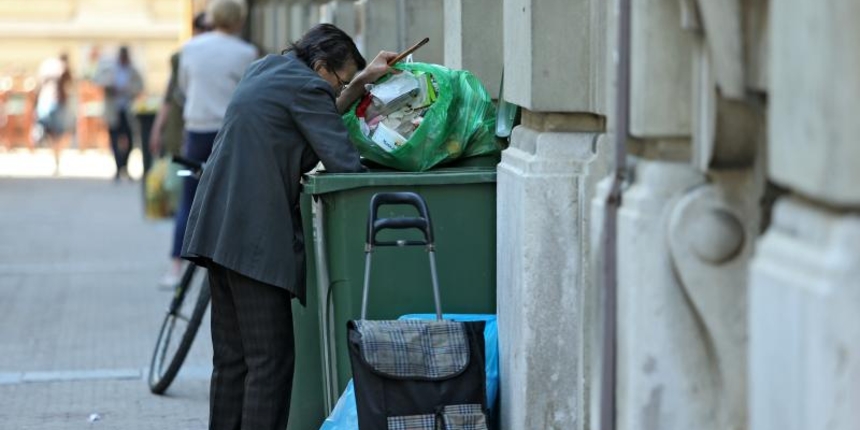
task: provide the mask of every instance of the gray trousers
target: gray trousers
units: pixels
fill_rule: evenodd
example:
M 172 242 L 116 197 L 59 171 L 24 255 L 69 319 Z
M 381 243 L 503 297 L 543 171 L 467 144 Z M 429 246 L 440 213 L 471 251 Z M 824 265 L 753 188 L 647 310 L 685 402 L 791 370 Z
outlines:
M 210 264 L 208 275 L 212 294 L 211 327 L 214 355 L 210 394 L 210 430 L 285 430 L 287 425 L 295 362 L 295 351 L 290 292 L 283 289 L 257 281 L 215 264 Z

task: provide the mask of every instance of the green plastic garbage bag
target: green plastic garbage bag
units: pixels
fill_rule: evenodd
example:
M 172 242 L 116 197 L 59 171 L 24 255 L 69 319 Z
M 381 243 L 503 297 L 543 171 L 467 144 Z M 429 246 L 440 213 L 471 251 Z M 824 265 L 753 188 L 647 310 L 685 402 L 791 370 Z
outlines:
M 439 65 L 423 63 L 402 63 L 393 67 L 406 72 L 424 72 L 431 75 L 438 87 L 437 97 L 425 114 L 422 121 L 405 143 L 389 151 L 375 143 L 362 132 L 360 121 L 356 115 L 357 101 L 343 117 L 350 137 L 364 158 L 385 166 L 406 171 L 425 171 L 439 164 L 465 157 L 498 154 L 502 149 L 494 134 L 496 112 L 491 98 L 477 77 L 467 71 L 449 69 Z M 379 81 L 384 81 L 389 75 Z

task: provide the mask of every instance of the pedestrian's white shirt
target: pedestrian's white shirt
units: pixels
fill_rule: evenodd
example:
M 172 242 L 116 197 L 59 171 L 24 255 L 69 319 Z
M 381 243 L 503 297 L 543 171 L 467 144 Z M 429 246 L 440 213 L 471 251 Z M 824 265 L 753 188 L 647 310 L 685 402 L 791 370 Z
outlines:
M 186 130 L 194 132 L 213 132 L 219 130 L 232 94 L 249 64 L 257 58 L 256 47 L 234 36 L 216 30 L 193 37 L 182 49 L 179 64 L 179 87 L 186 99 L 183 113 Z
M 65 67 L 62 61 L 58 58 L 49 58 L 42 62 L 39 68 L 38 73 L 40 88 L 37 101 L 37 113 L 40 118 L 45 118 L 54 109 L 58 106 L 59 100 L 59 87 L 61 84 L 61 80 Z

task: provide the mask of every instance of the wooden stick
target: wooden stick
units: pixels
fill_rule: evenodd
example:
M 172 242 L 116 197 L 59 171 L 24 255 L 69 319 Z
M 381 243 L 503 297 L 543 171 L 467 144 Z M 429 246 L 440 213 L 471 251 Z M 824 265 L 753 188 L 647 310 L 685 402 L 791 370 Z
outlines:
M 429 42 L 429 37 L 425 37 L 424 39 L 407 49 L 398 55 L 388 63 L 389 67 L 394 65 L 419 48 L 428 42 Z

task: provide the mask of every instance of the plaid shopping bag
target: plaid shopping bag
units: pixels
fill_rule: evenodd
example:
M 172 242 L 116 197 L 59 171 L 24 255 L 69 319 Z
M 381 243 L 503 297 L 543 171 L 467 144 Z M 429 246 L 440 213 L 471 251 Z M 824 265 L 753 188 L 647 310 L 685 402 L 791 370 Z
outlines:
M 355 320 L 348 323 L 349 350 L 355 385 L 359 430 L 487 430 L 486 407 L 486 387 L 484 361 L 483 321 L 472 322 L 403 320 Z

